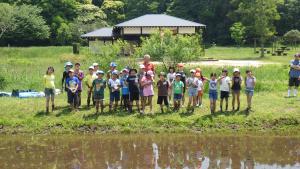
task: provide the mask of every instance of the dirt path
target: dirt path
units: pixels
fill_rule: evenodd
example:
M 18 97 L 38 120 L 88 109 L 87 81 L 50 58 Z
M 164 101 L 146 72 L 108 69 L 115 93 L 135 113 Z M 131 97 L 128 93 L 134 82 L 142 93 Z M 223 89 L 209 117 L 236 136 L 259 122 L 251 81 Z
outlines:
M 279 63 L 271 62 L 267 62 L 251 60 L 219 60 L 215 61 L 207 61 L 189 62 L 185 64 L 190 65 L 195 65 L 212 66 L 229 66 L 246 67 L 259 67 L 263 65 L 277 64 Z M 162 64 L 162 62 L 151 62 L 154 64 Z

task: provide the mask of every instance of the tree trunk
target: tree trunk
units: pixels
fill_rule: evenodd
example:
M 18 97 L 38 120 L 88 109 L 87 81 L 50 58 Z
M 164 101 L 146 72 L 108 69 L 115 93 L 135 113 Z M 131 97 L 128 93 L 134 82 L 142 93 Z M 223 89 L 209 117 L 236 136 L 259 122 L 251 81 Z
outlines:
M 263 58 L 265 54 L 264 49 L 264 42 L 262 40 L 261 45 L 261 53 L 260 57 Z

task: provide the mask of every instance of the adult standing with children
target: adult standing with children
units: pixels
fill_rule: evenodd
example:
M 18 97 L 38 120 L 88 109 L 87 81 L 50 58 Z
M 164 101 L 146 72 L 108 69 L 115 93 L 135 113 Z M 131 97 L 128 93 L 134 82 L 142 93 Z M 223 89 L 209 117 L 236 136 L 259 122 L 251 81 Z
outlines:
M 291 60 L 290 63 L 289 80 L 288 97 L 292 96 L 291 95 L 291 90 L 293 86 L 294 88 L 294 97 L 298 96 L 297 95 L 297 90 L 300 84 L 300 63 L 299 59 L 300 57 L 300 53 L 298 53 L 294 55 L 294 60 Z
M 154 74 L 155 72 L 155 68 L 154 64 L 150 62 L 151 58 L 149 54 L 145 54 L 147 55 L 144 55 L 143 65 L 145 66 L 145 72 L 152 71 Z

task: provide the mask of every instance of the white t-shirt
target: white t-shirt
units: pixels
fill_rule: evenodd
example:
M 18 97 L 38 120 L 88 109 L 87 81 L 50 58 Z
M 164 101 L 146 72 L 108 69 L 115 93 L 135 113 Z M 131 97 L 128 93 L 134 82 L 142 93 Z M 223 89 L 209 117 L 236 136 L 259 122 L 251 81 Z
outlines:
M 225 77 L 224 78 L 220 80 L 220 91 L 230 91 L 230 81 L 231 81 L 230 77 L 227 76 Z
M 175 73 L 168 73 L 167 76 L 167 82 L 168 80 L 171 84 L 175 79 L 175 74 L 177 73 L 173 72 Z
M 256 83 L 256 78 L 254 77 L 251 78 L 247 76 L 246 79 L 246 87 L 250 88 L 254 88 L 254 83 Z
M 109 82 L 108 82 L 110 89 L 111 87 L 112 92 L 120 90 L 119 89 L 119 87 L 121 84 L 119 79 L 112 80 L 114 79 L 109 79 Z
M 203 83 L 201 79 L 198 79 L 198 91 L 202 91 L 203 89 Z

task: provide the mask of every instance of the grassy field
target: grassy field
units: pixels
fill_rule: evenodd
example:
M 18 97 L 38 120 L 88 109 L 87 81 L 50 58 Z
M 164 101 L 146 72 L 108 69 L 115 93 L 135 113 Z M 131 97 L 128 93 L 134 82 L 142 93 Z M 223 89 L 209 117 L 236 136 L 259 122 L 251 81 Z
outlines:
M 45 115 L 44 111 L 45 107 L 44 102 L 44 98 L 24 99 L 10 98 L 0 98 L 0 133 L 62 133 L 85 132 L 107 133 L 116 132 L 128 133 L 129 132 L 187 132 L 185 131 L 197 132 L 261 132 L 289 134 L 300 134 L 300 102 L 299 98 L 284 98 L 287 86 L 288 61 L 292 59 L 292 54 L 297 52 L 291 50 L 289 56 L 268 56 L 262 60 L 282 63 L 278 65 L 270 65 L 257 68 L 251 68 L 258 80 L 253 106 L 253 111 L 247 116 L 244 111 L 245 106 L 245 96 L 242 94 L 242 110 L 238 112 L 232 112 L 218 113 L 212 116 L 209 112 L 209 102 L 207 92 L 204 97 L 204 106 L 198 109 L 192 114 L 187 114 L 184 107 L 180 112 L 170 112 L 163 114 L 158 111 L 158 106 L 156 106 L 156 98 L 154 96 L 155 114 L 142 116 L 137 113 L 131 114 L 122 111 L 97 115 L 94 114 L 95 109 L 89 109 L 85 108 L 86 93 L 83 94 L 83 105 L 78 112 L 71 112 L 67 106 L 65 93 L 56 97 L 56 102 L 57 110 L 49 115 Z M 34 89 L 42 91 L 43 87 L 41 81 L 46 69 L 49 65 L 53 65 L 56 73 L 57 86 L 59 89 L 63 65 L 66 60 L 79 61 L 83 64 L 82 69 L 85 70 L 89 65 L 95 61 L 101 63 L 101 58 L 90 57 L 87 48 L 84 48 L 81 55 L 75 56 L 71 54 L 72 50 L 71 47 L 32 47 L 30 48 L 0 48 L 0 76 L 4 77 L 6 85 L 3 91 L 10 91 L 13 89 Z M 253 52 L 252 48 L 234 48 L 217 47 L 206 50 L 206 57 L 213 57 L 219 59 L 260 59 Z M 205 66 L 201 68 L 206 76 L 211 72 L 220 72 L 222 68 Z M 121 64 L 127 61 L 123 59 L 117 62 Z M 240 69 L 244 72 L 247 68 L 245 67 Z M 227 67 L 231 71 L 234 67 Z M 157 71 L 163 70 L 160 66 Z M 108 93 L 106 93 L 106 100 L 108 97 Z

